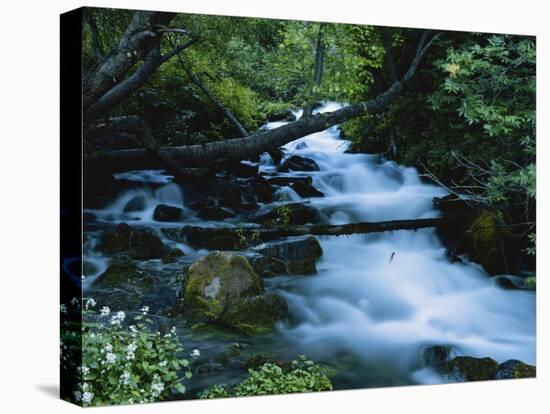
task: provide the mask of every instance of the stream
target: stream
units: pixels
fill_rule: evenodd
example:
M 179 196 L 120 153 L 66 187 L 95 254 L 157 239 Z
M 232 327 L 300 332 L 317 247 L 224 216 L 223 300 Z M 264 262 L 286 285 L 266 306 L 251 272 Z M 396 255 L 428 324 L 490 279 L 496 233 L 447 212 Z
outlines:
M 450 345 L 453 354 L 492 358 L 499 362 L 515 358 L 532 365 L 536 363 L 535 315 L 535 293 L 522 290 L 504 290 L 478 265 L 464 258 L 452 264 L 434 228 L 335 237 L 329 236 L 318 237 L 324 252 L 317 265 L 318 274 L 311 276 L 279 276 L 265 280 L 266 290 L 284 296 L 290 308 L 290 319 L 279 323 L 272 334 L 255 337 L 215 331 L 194 332 L 180 320 L 176 327 L 186 350 L 200 349 L 199 361 L 205 367 L 191 379 L 188 389 L 197 390 L 209 385 L 237 380 L 247 374 L 240 364 L 256 354 L 288 361 L 300 353 L 336 368 L 332 382 L 337 389 L 440 383 L 442 378 L 423 363 L 421 350 L 430 345 Z M 284 147 L 285 155 L 298 155 L 314 160 L 320 171 L 296 172 L 278 172 L 270 156 L 265 153 L 260 160 L 260 173 L 271 176 L 312 177 L 313 186 L 326 196 L 304 199 L 286 185 L 277 189 L 277 201 L 260 207 L 265 209 L 286 201 L 305 202 L 317 209 L 330 224 L 438 217 L 440 213 L 433 206 L 432 199 L 448 194 L 443 188 L 423 181 L 414 168 L 404 167 L 375 155 L 346 153 L 350 143 L 341 138 L 337 127 L 293 141 Z M 187 218 L 178 222 L 160 223 L 153 220 L 153 209 L 160 203 L 186 208 L 187 193 L 163 171 L 135 171 L 116 175 L 117 179 L 133 183 L 105 208 L 85 211 L 93 218 L 87 223 L 85 233 L 85 295 L 102 294 L 94 290 L 93 280 L 109 266 L 110 259 L 95 250 L 98 231 L 122 222 L 154 229 L 189 224 L 205 226 L 238 225 L 239 218 L 217 222 L 198 219 L 189 208 Z M 178 285 L 174 275 L 209 251 L 164 239 L 166 243 L 183 251 L 185 255 L 169 266 L 157 260 L 143 261 L 140 265 L 177 290 Z M 335 103 L 326 103 L 318 110 L 331 111 L 342 107 Z M 128 204 L 137 197 L 143 201 L 136 209 L 129 209 Z M 271 122 L 264 128 L 276 128 L 285 122 Z M 163 290 L 158 290 L 158 300 L 162 301 Z

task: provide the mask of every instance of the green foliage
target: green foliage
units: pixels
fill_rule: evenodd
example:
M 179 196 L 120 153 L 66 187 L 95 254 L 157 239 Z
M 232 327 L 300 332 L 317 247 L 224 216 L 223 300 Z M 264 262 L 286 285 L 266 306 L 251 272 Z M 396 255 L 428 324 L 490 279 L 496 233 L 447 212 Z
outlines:
M 154 329 L 154 322 L 148 316 L 148 307 L 143 308 L 141 314 L 134 316 L 132 324 L 126 321 L 127 315 L 121 311 L 113 313 L 105 306 L 98 313 L 93 310 L 96 302 L 92 299 L 85 299 L 84 303 L 81 342 L 75 345 L 83 347 L 81 365 L 77 368 L 79 376 L 76 389 L 73 394 L 74 401 L 85 406 L 96 406 L 114 404 L 127 404 L 158 401 L 163 399 L 172 393 L 185 393 L 185 388 L 180 382 L 191 377 L 191 373 L 188 360 L 180 357 L 183 351 L 174 328 L 169 331 L 162 333 Z M 63 331 L 63 341 L 72 342 L 77 336 L 69 331 Z
M 291 366 L 287 372 L 281 367 L 275 364 L 269 363 L 264 364 L 257 369 L 248 369 L 249 376 L 241 382 L 233 386 L 217 385 L 204 391 L 200 394 L 200 398 L 204 399 L 266 395 L 332 390 L 332 385 L 326 374 L 326 370 L 312 362 L 303 355 L 292 361 Z

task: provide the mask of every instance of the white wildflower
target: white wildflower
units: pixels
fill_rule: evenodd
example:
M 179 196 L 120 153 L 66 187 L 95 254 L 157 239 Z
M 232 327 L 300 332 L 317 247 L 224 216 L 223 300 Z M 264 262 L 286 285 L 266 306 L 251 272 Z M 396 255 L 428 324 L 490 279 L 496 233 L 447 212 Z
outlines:
M 134 325 L 130 325 L 129 327 L 130 331 L 134 333 L 138 333 L 138 330 L 136 326 Z
M 91 298 L 86 300 L 85 308 L 87 311 L 90 307 L 91 308 L 95 307 L 97 303 L 96 302 L 93 298 Z
M 68 307 L 64 304 L 62 304 L 61 303 L 60 308 L 61 313 L 66 314 L 68 313 L 67 308 Z
M 106 362 L 111 365 L 115 363 L 117 358 L 115 354 L 113 353 L 107 353 L 106 356 Z
M 158 364 L 160 368 L 161 367 L 165 367 L 167 365 L 167 361 L 165 360 L 162 361 Z
M 90 404 L 94 396 L 94 393 L 86 391 L 86 392 L 83 393 L 82 398 L 82 402 L 85 404 Z
M 141 309 L 141 311 L 143 315 L 147 315 L 150 309 L 150 307 L 148 306 L 143 306 Z
M 121 374 L 120 378 L 123 384 L 125 385 L 129 385 L 131 380 L 131 375 L 128 371 L 124 371 L 123 374 Z
M 198 349 L 193 349 L 191 353 L 190 354 L 191 357 L 200 357 L 200 350 Z
M 80 304 L 80 298 L 79 298 L 73 297 L 75 298 L 72 298 L 70 303 L 77 308 L 79 308 Z
M 109 315 L 110 313 L 111 312 L 109 307 L 105 306 L 103 306 L 100 310 L 100 316 L 105 317 Z
M 116 314 L 111 317 L 110 324 L 112 325 L 116 325 L 120 327 L 125 318 L 125 312 L 121 311 L 118 311 Z

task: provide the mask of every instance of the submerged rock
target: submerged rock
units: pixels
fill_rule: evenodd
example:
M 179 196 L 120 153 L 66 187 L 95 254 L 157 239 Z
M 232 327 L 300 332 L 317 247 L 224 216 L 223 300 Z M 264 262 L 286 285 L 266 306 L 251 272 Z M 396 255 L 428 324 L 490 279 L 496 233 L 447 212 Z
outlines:
M 495 376 L 495 379 L 508 379 L 531 378 L 536 378 L 536 367 L 531 365 L 526 364 L 521 361 L 517 360 L 508 360 L 499 365 L 498 365 Z
M 290 203 L 286 204 L 283 204 L 262 215 L 256 217 L 255 222 L 268 225 L 301 225 L 310 223 L 313 224 L 319 223 L 321 219 L 320 213 L 315 208 L 299 203 Z
M 156 206 L 156 207 L 153 213 L 153 219 L 157 221 L 167 222 L 180 220 L 184 209 L 178 207 L 166 205 L 164 204 L 160 204 Z
M 320 169 L 316 162 L 310 158 L 294 155 L 285 160 L 285 161 L 280 168 L 281 171 L 319 171 Z
M 442 368 L 443 377 L 446 381 L 451 382 L 481 381 L 494 379 L 497 371 L 498 363 L 494 360 L 490 358 L 477 358 L 465 356 L 460 356 L 453 359 L 445 364 Z
M 316 264 L 317 260 L 322 256 L 323 252 L 318 240 L 314 236 L 310 236 L 305 239 L 279 242 L 257 250 L 256 251 L 259 255 L 251 259 L 252 264 L 255 270 L 263 277 L 271 277 L 283 274 L 302 275 L 309 275 L 317 273 Z
M 147 204 L 147 201 L 144 195 L 138 195 L 134 197 L 124 206 L 123 212 L 125 213 L 139 211 L 141 211 L 145 209 Z
M 426 365 L 435 369 L 438 371 L 445 369 L 446 365 L 451 359 L 451 352 L 452 348 L 450 346 L 438 345 L 430 346 L 423 349 L 421 353 L 423 361 Z
M 304 198 L 315 197 L 324 197 L 324 193 L 318 190 L 310 184 L 303 181 L 298 181 L 291 185 L 291 189 L 295 191 L 299 196 Z

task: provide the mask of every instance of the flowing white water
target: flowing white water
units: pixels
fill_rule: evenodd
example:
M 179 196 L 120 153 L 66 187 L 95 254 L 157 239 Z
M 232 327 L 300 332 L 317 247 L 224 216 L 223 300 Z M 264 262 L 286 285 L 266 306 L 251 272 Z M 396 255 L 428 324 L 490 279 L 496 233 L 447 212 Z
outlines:
M 276 337 L 256 338 L 260 347 L 287 354 L 306 353 L 310 357 L 328 362 L 338 360 L 350 361 L 343 383 L 354 387 L 361 386 L 441 382 L 440 378 L 420 363 L 421 348 L 431 345 L 451 345 L 455 354 L 482 357 L 488 356 L 500 362 L 509 359 L 518 359 L 535 364 L 535 296 L 532 292 L 502 289 L 477 265 L 465 259 L 463 263 L 451 263 L 446 256 L 444 247 L 432 228 L 415 231 L 398 231 L 374 234 L 319 238 L 325 254 L 318 264 L 318 274 L 310 277 L 284 276 L 266 280 L 267 288 L 283 295 L 288 300 L 292 316 L 289 323 L 279 324 Z M 414 168 L 403 167 L 374 155 L 345 153 L 350 143 L 340 138 L 338 128 L 333 128 L 293 141 L 284 147 L 286 156 L 299 155 L 315 160 L 321 171 L 280 173 L 267 153 L 260 157 L 260 172 L 285 176 L 311 176 L 315 187 L 326 196 L 304 200 L 289 187 L 282 187 L 278 193 L 288 200 L 306 202 L 320 211 L 333 224 L 357 222 L 437 217 L 439 212 L 433 208 L 432 198 L 447 194 L 442 188 L 422 181 Z M 183 223 L 159 223 L 152 220 L 154 207 L 161 203 L 184 208 L 184 194 L 171 177 L 158 171 L 136 171 L 117 175 L 119 179 L 142 184 L 126 191 L 102 210 L 90 210 L 99 222 L 117 223 L 125 221 L 150 227 L 179 226 Z M 91 276 L 95 276 L 107 266 L 106 258 L 93 252 L 93 239 L 87 261 L 92 265 Z M 206 253 L 178 244 L 190 259 Z M 197 225 L 212 225 L 211 221 L 199 223 L 191 211 L 182 220 Z M 320 111 L 332 111 L 339 108 L 339 104 L 327 103 Z M 267 123 L 266 128 L 276 128 L 284 122 Z
M 445 257 L 445 250 L 432 228 L 416 231 L 401 231 L 346 237 L 321 237 L 324 254 L 318 266 L 319 274 L 313 277 L 301 278 L 282 278 L 272 284 L 289 301 L 295 323 L 280 327 L 281 332 L 311 354 L 327 358 L 341 351 L 350 353 L 363 360 L 384 364 L 408 374 L 414 382 L 433 382 L 433 375 L 425 370 L 415 371 L 421 347 L 429 345 L 451 345 L 455 353 L 479 357 L 489 356 L 500 362 L 512 358 L 535 364 L 535 295 L 531 292 L 501 289 L 478 265 L 468 262 L 452 263 Z M 422 182 L 414 168 L 406 168 L 372 155 L 344 153 L 349 144 L 340 138 L 336 127 L 293 141 L 285 147 L 287 155 L 301 155 L 315 160 L 321 171 L 298 174 L 312 176 L 315 187 L 324 193 L 326 197 L 309 199 L 310 203 L 328 216 L 331 223 L 338 224 L 359 221 L 371 221 L 438 217 L 438 212 L 433 209 L 432 198 L 446 194 L 442 188 Z M 337 109 L 337 104 L 327 104 L 320 110 L 327 111 Z M 294 193 L 291 198 L 298 201 L 300 196 Z M 265 170 L 273 170 L 267 161 Z M 267 127 L 278 127 L 279 123 Z

